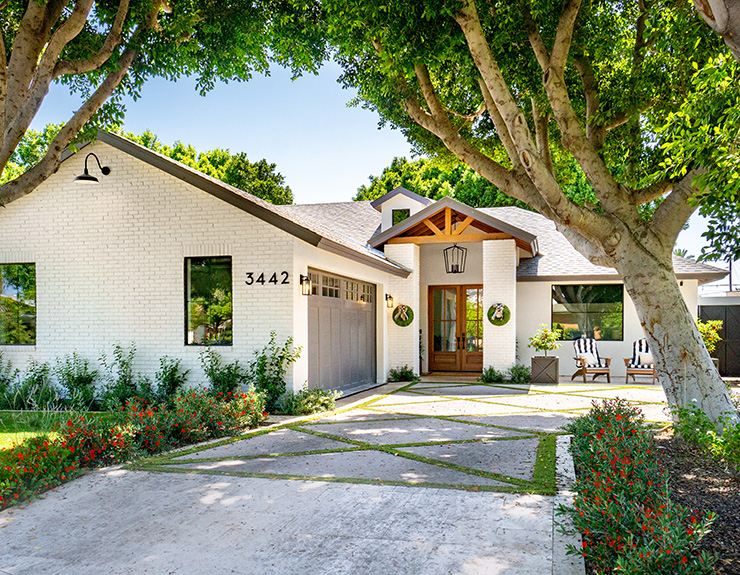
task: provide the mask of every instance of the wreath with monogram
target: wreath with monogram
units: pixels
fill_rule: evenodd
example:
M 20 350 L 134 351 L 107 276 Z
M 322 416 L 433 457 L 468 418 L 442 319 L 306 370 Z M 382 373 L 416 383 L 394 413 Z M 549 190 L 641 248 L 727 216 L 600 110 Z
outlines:
M 503 326 L 509 322 L 511 315 L 510 309 L 505 304 L 497 303 L 490 307 L 487 313 L 487 317 L 492 324 L 496 326 Z
M 401 327 L 405 327 L 410 325 L 413 321 L 414 317 L 414 313 L 410 306 L 404 304 L 400 304 L 394 309 L 392 317 L 395 324 Z

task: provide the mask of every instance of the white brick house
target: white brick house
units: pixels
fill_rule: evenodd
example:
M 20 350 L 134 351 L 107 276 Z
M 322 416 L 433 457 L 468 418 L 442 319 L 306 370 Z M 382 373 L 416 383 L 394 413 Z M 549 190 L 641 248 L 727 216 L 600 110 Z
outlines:
M 137 346 L 136 370 L 153 375 L 163 355 L 182 359 L 194 385 L 203 381 L 199 358 L 204 343 L 217 343 L 224 360 L 247 362 L 275 330 L 281 343 L 289 336 L 303 350 L 290 375 L 294 390 L 307 385 L 355 390 L 386 381 L 389 369 L 409 364 L 416 371 L 479 371 L 488 365 L 503 371 L 516 362 L 528 365 L 532 352 L 526 343 L 541 323 L 564 325 L 572 336 L 589 331 L 599 337 L 603 356 L 628 357 L 633 340 L 643 336 L 635 311 L 615 271 L 589 264 L 542 215 L 515 208 L 472 208 L 448 198 L 435 202 L 400 188 L 375 201 L 276 207 L 113 134 L 101 133 L 97 142 L 66 158 L 58 172 L 32 193 L 0 209 L 0 302 L 11 302 L 11 313 L 0 306 L 0 351 L 20 369 L 32 360 L 49 362 L 74 351 L 93 361 L 116 344 Z M 723 277 L 725 271 L 677 257 L 675 266 L 689 310 L 696 312 L 697 285 Z M 104 177 L 91 160 L 89 172 L 101 181 L 85 187 L 75 181 L 91 151 L 112 171 Z M 443 251 L 455 244 L 467 250 L 464 272 L 447 273 Z M 498 302 L 506 305 L 511 319 L 504 325 L 495 325 L 487 319 L 487 311 Z M 400 305 L 409 307 L 414 316 L 410 325 L 400 327 L 392 320 Z M 568 342 L 560 350 L 562 374 L 574 371 Z M 216 319 L 215 304 L 208 298 L 225 297 L 230 311 Z M 312 279 L 312 295 L 302 295 L 300 276 Z M 33 273 L 35 290 L 12 276 Z M 585 287 L 591 299 L 578 301 L 577 286 Z M 617 360 L 613 375 L 624 369 Z M 615 289 L 593 290 L 611 284 Z

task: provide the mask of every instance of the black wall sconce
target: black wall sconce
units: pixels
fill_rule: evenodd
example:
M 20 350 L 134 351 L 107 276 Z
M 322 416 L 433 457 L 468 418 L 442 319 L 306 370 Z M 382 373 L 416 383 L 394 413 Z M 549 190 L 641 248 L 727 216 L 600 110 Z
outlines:
M 99 179 L 89 174 L 87 163 L 90 156 L 94 157 L 98 165 L 102 175 L 106 176 L 110 174 L 111 170 L 109 166 L 102 166 L 97 156 L 93 153 L 88 153 L 85 159 L 84 173 L 75 177 L 74 181 L 80 184 L 94 184 L 99 183 Z
M 455 274 L 464 273 L 465 269 L 467 252 L 467 248 L 460 247 L 455 244 L 454 245 L 443 250 L 444 259 L 446 272 L 450 274 Z
M 389 294 L 385 294 L 386 305 L 387 307 L 392 309 L 394 306 L 394 302 L 393 297 Z
M 311 295 L 312 289 L 312 283 L 310 277 L 305 275 L 300 275 L 300 281 L 301 291 L 302 295 L 306 296 Z

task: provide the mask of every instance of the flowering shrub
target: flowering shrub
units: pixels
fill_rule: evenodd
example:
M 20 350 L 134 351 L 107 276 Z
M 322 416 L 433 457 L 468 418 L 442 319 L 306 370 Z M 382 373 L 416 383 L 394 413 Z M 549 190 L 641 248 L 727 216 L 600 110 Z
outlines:
M 67 446 L 65 442 L 51 439 L 43 435 L 33 437 L 10 449 L 0 450 L 0 509 L 54 487 L 77 476 L 79 472 L 79 466 L 74 454 L 74 449 Z
M 13 448 L 0 451 L 0 509 L 57 485 L 78 475 L 80 469 L 130 461 L 138 457 L 162 452 L 170 448 L 235 434 L 241 429 L 258 426 L 264 419 L 264 400 L 261 394 L 252 391 L 214 396 L 205 390 L 196 389 L 178 392 L 171 407 L 166 404 L 154 406 L 139 398 L 132 398 L 120 410 L 97 417 L 85 414 L 73 414 L 58 427 L 56 440 L 43 436 L 34 437 Z
M 601 404 L 596 404 L 588 414 L 573 421 L 566 429 L 573 435 L 571 450 L 579 474 L 574 486 L 577 493 L 572 509 L 561 506 L 559 512 L 570 516 L 576 528 L 581 531 L 583 539 L 582 548 L 569 547 L 569 553 L 580 553 L 592 563 L 597 573 L 612 574 L 623 573 L 653 575 L 684 573 L 697 574 L 713 573 L 716 558 L 696 551 L 697 545 L 709 529 L 714 514 L 705 515 L 684 508 L 672 502 L 663 474 L 652 454 L 653 444 L 651 433 L 644 425 L 641 412 L 623 400 L 606 400 Z

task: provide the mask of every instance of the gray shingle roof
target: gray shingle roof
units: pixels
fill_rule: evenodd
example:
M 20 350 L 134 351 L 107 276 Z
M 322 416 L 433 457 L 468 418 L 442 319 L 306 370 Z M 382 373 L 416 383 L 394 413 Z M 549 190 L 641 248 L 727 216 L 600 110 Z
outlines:
M 575 279 L 580 276 L 608 279 L 619 279 L 616 269 L 594 265 L 572 246 L 562 233 L 557 231 L 554 222 L 537 213 L 514 207 L 498 207 L 496 208 L 479 208 L 479 210 L 492 216 L 515 225 L 524 230 L 536 235 L 538 239 L 539 255 L 530 259 L 523 259 L 516 272 L 519 278 L 557 278 L 571 276 Z M 692 259 L 674 256 L 673 260 L 674 270 L 679 279 L 697 278 L 702 283 L 722 278 L 728 272 L 719 268 L 698 262 Z
M 379 231 L 382 214 L 373 208 L 370 201 L 352 201 L 350 202 L 307 204 L 281 206 L 295 217 L 301 217 L 324 223 L 329 223 L 334 231 L 361 245 L 367 245 L 369 239 Z

